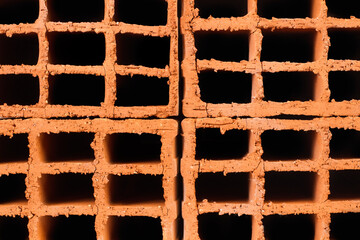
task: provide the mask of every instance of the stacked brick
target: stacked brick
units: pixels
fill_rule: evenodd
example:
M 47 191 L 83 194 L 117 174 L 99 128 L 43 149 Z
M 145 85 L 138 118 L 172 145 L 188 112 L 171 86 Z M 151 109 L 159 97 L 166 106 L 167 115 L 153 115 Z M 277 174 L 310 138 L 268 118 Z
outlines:
M 184 150 L 181 162 L 181 172 L 184 184 L 184 195 L 182 207 L 182 216 L 184 220 L 184 240 L 237 239 L 310 239 L 351 239 L 359 237 L 354 223 L 360 219 L 358 183 L 360 179 L 358 142 L 360 134 L 359 123 L 359 73 L 360 67 L 359 40 L 359 3 L 352 1 L 311 0 L 305 1 L 272 1 L 260 0 L 226 1 L 184 0 L 180 27 L 183 37 L 184 54 L 182 65 L 184 88 L 183 112 L 189 119 L 183 120 Z
M 138 11 L 139 5 L 131 1 L 115 0 L 74 1 L 66 0 L 30 0 L 8 1 L 0 1 L 0 130 L 0 239 L 174 239 L 178 238 L 179 206 L 177 182 L 179 169 L 175 141 L 178 134 L 178 122 L 171 119 L 145 119 L 150 117 L 165 118 L 178 115 L 178 82 L 179 78 L 177 2 L 161 0 L 141 3 L 156 11 L 146 15 Z

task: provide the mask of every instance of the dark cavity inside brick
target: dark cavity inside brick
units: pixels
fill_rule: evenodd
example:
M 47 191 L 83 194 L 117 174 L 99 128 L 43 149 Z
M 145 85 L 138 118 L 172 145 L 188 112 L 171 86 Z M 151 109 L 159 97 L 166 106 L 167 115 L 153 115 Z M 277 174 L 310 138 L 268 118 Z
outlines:
M 232 214 L 233 215 L 220 215 L 217 213 L 209 213 L 205 214 L 198 215 L 198 221 L 199 227 L 198 232 L 201 240 L 210 240 L 227 239 L 225 240 L 235 239 L 250 240 L 252 233 L 252 227 L 251 216 L 247 215 L 242 215 L 240 216 Z
M 264 30 L 263 33 L 264 38 L 262 44 L 261 61 L 274 61 L 283 62 L 287 61 L 294 62 L 309 62 L 313 61 L 315 34 L 316 34 L 315 30 L 300 30 L 292 31 L 278 30 L 276 31 Z
M 336 200 L 359 199 L 360 199 L 360 189 L 359 185 L 360 181 L 360 171 L 358 170 L 344 170 L 340 171 L 334 170 L 330 172 L 330 192 L 329 199 Z
M 161 222 L 161 218 L 155 218 L 143 216 L 129 216 L 121 217 L 111 216 L 108 221 L 108 225 L 110 233 L 110 239 L 115 240 L 123 240 L 140 239 L 159 240 L 163 239 Z
M 243 72 L 211 71 L 203 71 L 198 74 L 199 80 L 199 85 L 201 93 L 201 99 L 203 102 L 216 104 L 221 103 L 251 103 L 252 79 L 252 75 Z
M 37 0 L 1 0 L 0 3 L 0 24 L 9 24 L 30 23 L 34 23 L 38 17 L 39 13 L 39 1 Z
M 196 55 L 198 59 L 204 59 L 208 60 L 213 59 L 224 61 L 230 61 L 239 62 L 242 60 L 248 60 L 249 52 L 249 31 L 229 32 L 220 31 L 212 32 L 201 31 L 199 32 L 195 32 L 195 45 L 197 49 L 197 53 Z
M 360 100 L 360 72 L 356 71 L 350 71 L 346 72 L 340 71 L 336 71 L 332 72 L 329 72 L 329 86 L 331 93 L 330 99 L 333 100 L 337 101 L 341 101 Z
M 164 191 L 162 185 L 162 175 L 149 175 L 137 174 L 135 175 L 124 175 L 120 176 L 110 175 L 109 180 L 108 190 L 109 198 L 111 204 L 154 204 L 152 203 L 158 204 L 164 202 Z
M 93 197 L 94 190 L 92 184 L 92 174 L 68 173 L 63 173 L 54 175 L 50 174 L 43 174 L 40 180 L 41 192 L 44 204 L 72 203 L 80 203 L 94 201 L 94 195 Z
M 164 78 L 150 77 L 141 75 L 127 76 L 117 75 L 117 90 L 116 97 L 115 106 L 152 106 L 167 105 L 169 102 L 169 89 L 168 78 Z
M 95 223 L 95 216 L 89 216 L 83 215 L 81 216 L 72 215 L 68 216 L 59 216 L 53 217 L 49 216 L 41 217 L 40 220 L 40 229 L 39 229 L 42 233 L 45 239 L 58 240 L 62 240 L 66 239 L 71 240 L 85 239 L 90 240 L 96 240 Z
M 283 0 L 258 0 L 258 16 L 270 19 L 273 17 L 278 18 L 302 18 L 311 17 L 311 10 L 312 0 L 300 0 L 302 1 L 297 0 L 293 1 Z
M 210 202 L 247 202 L 249 195 L 249 173 L 230 173 L 225 176 L 221 173 L 200 173 L 196 181 L 195 185 L 196 197 L 198 202 L 202 201 L 206 199 Z
M 265 99 L 263 100 L 270 101 L 278 102 L 297 101 L 305 101 L 314 100 L 314 92 L 316 75 L 311 72 L 280 72 L 276 73 L 262 73 L 263 79 L 264 91 Z
M 3 65 L 22 65 L 20 64 L 29 65 L 36 65 L 38 61 L 39 49 L 38 35 L 34 33 L 28 34 L 15 34 L 11 36 L 13 37 L 8 37 L 4 34 L 0 34 L 0 64 Z
M 334 159 L 343 159 L 356 158 L 360 158 L 360 131 L 358 131 L 351 129 L 330 129 L 332 136 L 331 140 L 330 141 L 330 157 Z
M 211 16 L 215 18 L 220 18 L 241 17 L 246 15 L 247 13 L 247 1 L 245 0 L 234 1 L 232 0 L 224 0 L 220 1 L 216 0 L 195 0 L 195 8 L 199 8 L 199 14 L 201 18 L 207 18 Z
M 278 160 L 302 160 L 311 159 L 313 155 L 314 148 L 316 136 L 316 131 L 305 131 L 283 130 L 279 131 L 271 130 L 266 130 L 261 136 L 263 152 L 262 158 L 265 160 L 275 161 Z
M 240 159 L 247 155 L 249 151 L 249 141 L 250 131 L 246 130 L 236 130 L 238 129 L 228 130 L 222 135 L 219 128 L 201 128 L 196 130 L 196 153 L 195 158 L 198 159 L 221 160 L 232 159 Z
M 115 0 L 115 13 L 114 20 L 118 22 L 123 22 L 131 24 L 147 25 L 151 26 L 162 25 L 166 25 L 167 21 L 167 4 L 166 0 L 134 0 L 130 1 L 124 0 Z
M 28 139 L 28 135 L 26 134 L 14 134 L 12 137 L 8 136 L 3 136 L 5 135 L 0 136 L 0 163 L 26 162 L 28 160 L 29 156 Z
M 71 33 L 67 32 L 51 32 L 46 34 L 49 41 L 49 60 L 51 64 L 57 64 L 80 65 L 102 65 L 105 59 L 105 39 L 104 34 L 99 34 L 90 32 L 86 33 L 82 33 L 74 32 Z
M 327 12 L 329 17 L 344 18 L 349 18 L 352 16 L 359 18 L 360 18 L 360 10 L 359 12 L 360 6 L 360 1 L 348 0 L 338 1 L 340 0 L 326 0 L 326 4 L 328 8 L 328 12 Z
M 106 136 L 106 151 L 108 160 L 112 163 L 139 163 L 156 162 L 160 162 L 161 147 L 162 145 L 161 140 L 161 136 L 153 134 L 142 134 L 120 133 L 117 133 Z
M 316 180 L 316 173 L 310 172 L 265 172 L 265 200 L 268 201 L 280 202 L 283 201 L 311 201 L 314 199 L 314 195 Z
M 170 51 L 170 37 L 160 37 L 146 36 L 135 34 L 116 34 L 117 54 L 117 64 L 122 65 L 140 65 L 148 67 L 165 68 L 165 66 L 169 65 Z
M 18 75 L 12 74 L 8 75 L 0 75 L 0 104 L 15 105 L 33 105 L 38 103 L 39 97 L 39 81 L 38 77 L 34 77 L 29 74 L 20 74 Z
M 334 239 L 339 240 L 344 239 L 360 239 L 360 232 L 359 227 L 360 217 L 360 213 L 338 213 L 334 214 L 331 214 L 330 233 L 330 239 Z
M 25 240 L 29 239 L 29 234 L 27 226 L 28 224 L 28 218 L 24 217 L 16 216 L 14 217 L 0 216 L 0 239 L 8 240 L 12 239 L 13 240 Z
M 275 215 L 265 216 L 263 220 L 265 236 L 265 239 L 270 240 L 284 240 L 288 239 L 299 240 L 313 240 L 315 236 L 315 222 L 314 220 L 315 216 L 306 214 L 302 214 L 298 215 Z
M 330 39 L 331 44 L 329 48 L 328 58 L 338 60 L 360 60 L 360 31 L 357 29 L 329 29 L 328 32 Z
M 94 151 L 91 147 L 91 144 L 94 138 L 94 133 L 73 133 L 42 133 L 40 136 L 40 141 L 43 159 L 43 161 L 48 162 L 58 162 L 81 161 L 90 161 L 94 160 Z
M 104 19 L 104 0 L 75 0 L 77 1 L 69 0 L 47 0 L 48 14 L 49 21 L 60 22 L 98 22 Z
M 25 194 L 26 187 L 25 182 L 26 175 L 24 174 L 11 174 L 9 175 L 4 175 L 0 176 L 0 189 L 1 193 L 0 198 L 0 204 L 25 202 L 26 201 Z
M 105 94 L 105 81 L 103 76 L 88 75 L 78 74 L 62 74 L 53 76 L 51 74 L 49 77 L 49 104 L 60 105 L 87 106 L 100 106 L 104 100 Z

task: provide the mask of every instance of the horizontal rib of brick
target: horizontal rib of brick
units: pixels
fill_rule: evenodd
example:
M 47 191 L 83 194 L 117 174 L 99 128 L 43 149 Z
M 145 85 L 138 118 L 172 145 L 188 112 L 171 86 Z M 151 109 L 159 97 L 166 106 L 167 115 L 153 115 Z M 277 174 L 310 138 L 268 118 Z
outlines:
M 329 146 L 331 135 L 330 128 L 340 128 L 360 130 L 360 118 L 347 118 L 322 118 L 311 120 L 295 120 L 261 119 L 257 118 L 247 119 L 213 118 L 187 119 L 182 122 L 184 141 L 184 151 L 181 163 L 181 173 L 184 180 L 184 198 L 182 206 L 184 222 L 185 239 L 199 239 L 198 232 L 198 224 L 197 215 L 205 213 L 216 212 L 220 214 L 235 214 L 240 215 L 245 214 L 253 216 L 253 239 L 264 239 L 264 234 L 261 220 L 265 215 L 278 214 L 282 215 L 291 214 L 315 214 L 317 217 L 315 221 L 316 239 L 329 239 L 329 233 L 330 213 L 351 212 L 358 212 L 360 207 L 360 200 L 332 201 L 328 199 L 329 191 L 329 170 L 342 170 L 353 169 L 360 170 L 360 159 L 333 160 L 329 156 L 330 151 Z M 243 158 L 235 160 L 195 160 L 196 140 L 196 132 L 197 128 L 219 128 L 222 133 L 232 129 L 250 130 L 249 153 Z M 261 134 L 267 130 L 281 131 L 279 130 L 316 131 L 318 136 L 314 146 L 314 158 L 310 160 L 276 161 L 265 161 L 261 158 L 263 151 L 261 143 Z M 265 175 L 266 171 L 291 171 L 314 172 L 319 176 L 315 184 L 316 193 L 312 202 L 282 202 L 276 203 L 264 201 L 265 191 L 264 187 L 265 181 Z M 199 174 L 204 172 L 211 173 L 219 172 L 224 174 L 231 173 L 246 172 L 250 174 L 249 189 L 249 202 L 211 202 L 205 201 L 197 202 L 196 195 L 195 182 Z
M 183 111 L 186 117 L 229 117 L 244 116 L 257 117 L 274 116 L 284 114 L 325 116 L 326 117 L 335 115 L 342 116 L 360 116 L 359 100 L 336 102 L 330 101 L 330 93 L 328 81 L 328 71 L 360 71 L 360 60 L 327 60 L 330 43 L 328 32 L 328 28 L 347 29 L 355 29 L 360 28 L 360 19 L 355 18 L 347 19 L 338 19 L 327 16 L 327 9 L 325 0 L 315 0 L 313 5 L 317 12 L 313 12 L 314 18 L 296 19 L 265 19 L 257 16 L 257 0 L 248 0 L 248 13 L 245 17 L 215 18 L 211 17 L 204 19 L 199 17 L 198 10 L 194 6 L 194 1 L 185 0 L 183 4 L 183 14 L 181 18 L 181 31 L 183 35 L 184 57 L 182 64 L 182 70 L 185 84 Z M 273 29 L 279 30 L 284 29 L 293 31 L 307 29 L 316 30 L 317 44 L 314 39 L 315 53 L 315 61 L 305 63 L 260 61 L 263 37 L 262 30 Z M 244 72 L 253 74 L 251 103 L 238 104 L 240 103 L 222 104 L 207 103 L 201 100 L 198 73 L 205 70 Z M 195 32 L 204 31 L 224 31 L 231 32 L 245 30 L 251 31 L 249 39 L 249 61 L 231 62 L 225 62 L 213 59 L 209 60 L 200 60 L 196 58 Z M 314 101 L 291 101 L 282 103 L 263 101 L 264 97 L 263 79 L 260 72 L 286 72 L 293 71 L 297 72 L 310 71 L 317 74 Z
M 24 163 L 12 163 L 0 164 L 0 175 L 17 174 L 26 174 L 26 195 L 27 201 L 23 203 L 0 204 L 0 215 L 7 216 L 19 215 L 29 217 L 29 239 L 39 239 L 40 230 L 38 224 L 39 217 L 44 216 L 73 215 L 96 215 L 95 229 L 98 239 L 105 239 L 107 232 L 106 224 L 109 216 L 139 216 L 160 217 L 162 226 L 164 239 L 175 239 L 176 227 L 175 220 L 178 216 L 179 203 L 176 197 L 176 178 L 178 170 L 175 145 L 175 141 L 178 130 L 178 123 L 174 120 L 161 119 L 157 120 L 110 120 L 106 119 L 84 120 L 58 120 L 29 119 L 25 120 L 0 120 L 0 135 L 9 135 L 24 133 L 28 134 L 30 155 L 28 161 Z M 108 174 L 119 175 L 150 174 L 163 176 L 164 203 L 158 204 L 157 203 L 144 205 L 138 204 L 127 205 L 107 203 L 106 185 Z M 162 144 L 159 163 L 110 164 L 105 154 L 105 136 L 115 133 L 128 133 L 141 134 L 146 133 L 160 135 Z M 95 137 L 91 145 L 94 151 L 95 157 L 94 161 L 83 163 L 70 162 L 62 163 L 45 163 L 41 161 L 39 139 L 40 133 L 59 133 L 61 132 L 77 132 L 94 133 Z M 39 179 L 42 174 L 57 174 L 70 172 L 82 174 L 93 173 L 93 181 L 95 202 L 78 203 L 68 203 L 57 205 L 47 205 L 41 201 Z

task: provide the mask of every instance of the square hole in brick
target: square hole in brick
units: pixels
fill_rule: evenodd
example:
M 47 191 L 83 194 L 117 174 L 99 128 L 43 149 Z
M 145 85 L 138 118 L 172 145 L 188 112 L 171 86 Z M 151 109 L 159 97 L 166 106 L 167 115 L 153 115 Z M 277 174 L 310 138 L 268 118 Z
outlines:
M 38 35 L 34 33 L 29 34 L 15 34 L 8 38 L 5 34 L 0 34 L 0 52 L 1 50 L 0 59 L 0 64 L 3 65 L 22 65 L 20 64 L 29 65 L 36 65 L 38 61 L 39 49 Z
M 274 17 L 277 18 L 305 18 L 311 16 L 312 4 L 311 0 L 292 1 L 284 0 L 258 0 L 258 16 L 270 19 Z
M 96 240 L 95 223 L 95 216 L 88 216 L 84 215 L 78 216 L 74 215 L 66 216 L 55 216 L 57 217 L 45 216 L 40 218 L 40 228 L 39 228 L 41 235 L 40 239 L 43 240 L 49 239 L 54 240 L 62 240 L 66 239 L 71 240 L 83 239 L 90 240 Z
M 98 22 L 103 20 L 104 16 L 104 0 L 78 0 L 74 1 L 70 0 L 47 0 L 48 13 L 48 17 L 49 21 L 62 22 Z
M 199 14 L 201 18 L 207 18 L 211 16 L 217 18 L 221 18 L 240 17 L 245 16 L 247 13 L 247 9 L 248 9 L 246 0 L 235 1 L 231 0 L 225 0 L 221 1 L 213 0 L 195 0 L 195 8 L 199 9 Z
M 315 85 L 316 77 L 315 73 L 309 72 L 279 72 L 275 73 L 262 73 L 263 79 L 264 91 L 265 99 L 263 100 L 270 101 L 278 102 L 297 101 L 307 101 L 314 100 Z
M 201 159 L 218 160 L 236 159 L 240 159 L 247 155 L 249 151 L 249 144 L 250 130 L 239 130 L 235 129 L 229 130 L 222 134 L 219 128 L 200 128 L 196 130 L 196 154 L 195 158 L 199 160 Z
M 360 30 L 356 29 L 329 29 L 328 32 L 330 39 L 331 44 L 329 48 L 328 58 L 338 60 L 360 60 Z
M 338 213 L 336 214 L 331 214 L 330 235 L 330 239 L 334 240 L 359 239 L 360 239 L 360 232 L 359 227 L 360 217 L 360 213 Z
M 315 216 L 307 214 L 301 214 L 299 215 L 275 215 L 265 216 L 263 219 L 265 239 L 270 240 L 283 240 L 287 239 L 298 240 L 313 240 L 315 236 Z
M 117 64 L 122 65 L 140 65 L 148 67 L 165 68 L 165 66 L 169 65 L 170 51 L 170 37 L 161 37 L 147 36 L 136 34 L 116 34 L 117 54 Z
M 316 182 L 316 173 L 310 172 L 265 172 L 265 200 L 268 201 L 278 202 L 285 201 L 312 201 L 314 198 L 314 194 Z
M 115 0 L 115 13 L 114 20 L 118 22 L 123 22 L 132 24 L 147 25 L 151 26 L 160 25 L 166 25 L 167 21 L 167 8 L 168 8 L 166 0 L 135 0 L 131 1 L 123 0 Z
M 234 239 L 251 240 L 252 230 L 252 225 L 251 216 L 247 215 L 243 215 L 239 216 L 234 214 L 228 215 L 220 215 L 217 213 L 209 213 L 205 214 L 198 215 L 198 232 L 201 239 L 208 240 L 229 239 Z
M 27 134 L 13 134 L 15 135 L 11 136 L 0 135 L 0 163 L 26 162 L 27 162 L 29 157 L 28 136 Z
M 312 159 L 315 145 L 316 141 L 316 137 L 317 133 L 314 131 L 306 131 L 284 130 L 279 131 L 271 130 L 266 130 L 261 136 L 263 152 L 262 158 L 265 160 L 275 161 L 278 160 L 307 160 Z
M 105 94 L 105 81 L 103 76 L 88 75 L 78 74 L 61 74 L 53 76 L 51 74 L 49 77 L 49 98 L 48 102 L 51 104 L 62 105 L 87 106 L 100 106 L 104 100 Z
M 326 0 L 326 3 L 328 10 L 327 12 L 329 17 L 344 18 L 349 18 L 352 16 L 357 17 L 355 18 L 360 18 L 360 10 L 359 12 L 360 6 L 360 1 L 354 0 L 345 0 L 341 1 L 337 0 Z
M 0 176 L 0 190 L 2 194 L 0 196 L 0 203 L 2 204 L 13 203 L 13 204 L 18 203 L 25 203 L 26 201 L 25 193 L 26 187 L 25 183 L 26 175 L 24 174 L 12 174 L 8 175 L 4 175 Z
M 197 53 L 196 55 L 198 59 L 205 59 L 207 60 L 214 59 L 222 61 L 228 61 L 239 62 L 242 60 L 248 60 L 249 54 L 249 31 L 227 32 L 223 31 L 211 32 L 200 31 L 195 33 L 195 45 L 197 49 Z
M 330 99 L 333 100 L 337 101 L 341 101 L 360 100 L 360 72 L 358 71 L 335 71 L 333 72 L 329 72 L 329 86 L 331 93 Z
M 208 200 L 210 202 L 244 202 L 248 201 L 249 189 L 249 173 L 229 173 L 225 176 L 222 172 L 218 173 L 200 173 L 196 181 L 195 186 L 196 196 L 198 203 L 204 200 Z
M 38 77 L 34 77 L 29 74 L 20 74 L 18 75 L 12 74 L 8 75 L 0 75 L 0 104 L 15 105 L 32 105 L 36 104 L 39 100 L 39 81 Z
M 330 157 L 334 159 L 341 159 L 360 158 L 360 131 L 358 131 L 351 129 L 330 129 L 332 136 L 331 140 L 330 141 Z
M 201 93 L 201 99 L 203 102 L 216 104 L 223 103 L 251 103 L 252 79 L 252 75 L 242 72 L 214 71 L 203 71 L 198 74 L 199 80 L 199 85 Z
M 142 134 L 120 133 L 113 133 L 115 134 L 108 135 L 105 140 L 106 144 L 106 155 L 108 159 L 112 163 L 135 163 L 160 162 L 161 147 L 162 145 L 161 140 L 161 136 L 153 134 L 148 134 L 146 133 Z
M 360 178 L 360 171 L 358 170 L 343 170 L 341 171 L 334 170 L 330 171 L 330 192 L 329 199 L 334 200 L 358 199 L 360 199 L 360 184 L 359 186 Z
M 280 30 L 274 31 L 268 30 L 264 30 L 263 33 L 264 38 L 262 44 L 261 61 L 276 61 L 283 62 L 287 61 L 294 62 L 308 62 L 313 61 L 314 55 L 314 49 L 315 37 L 316 33 L 315 30 L 300 30 L 292 31 Z
M 25 240 L 29 239 L 29 234 L 27 224 L 28 226 L 28 218 L 17 216 L 14 217 L 0 216 L 0 239 L 8 240 L 12 239 L 13 240 Z
M 94 197 L 93 195 L 94 191 L 92 181 L 92 174 L 70 173 L 63 173 L 59 174 L 43 174 L 40 179 L 41 195 L 42 199 L 45 204 L 77 203 L 89 204 L 89 203 L 94 201 Z
M 37 0 L 4 0 L 0 1 L 0 24 L 10 24 L 29 23 L 33 23 L 37 20 L 39 13 L 39 1 Z
M 91 146 L 94 138 L 94 133 L 85 133 L 83 132 L 79 133 L 75 132 L 67 133 L 61 132 L 63 133 L 42 133 L 40 136 L 41 149 L 42 159 L 45 162 L 58 162 L 81 161 L 92 161 L 95 159 L 94 155 L 94 151 Z
M 74 32 L 51 32 L 46 34 L 49 42 L 49 62 L 52 64 L 84 65 L 102 65 L 105 59 L 105 39 L 104 34 L 99 34 L 91 32 L 84 33 Z
M 116 240 L 125 240 L 140 239 L 159 240 L 163 239 L 161 222 L 161 218 L 156 218 L 144 216 L 127 216 L 121 217 L 111 216 L 108 220 L 108 226 L 110 235 L 109 239 Z
M 115 106 L 151 106 L 168 105 L 169 101 L 169 89 L 168 78 L 151 77 L 140 75 L 127 76 L 117 75 L 117 89 Z
M 134 175 L 124 175 L 120 176 L 112 175 L 109 176 L 109 182 L 108 189 L 109 199 L 111 204 L 156 204 L 163 203 L 164 199 L 164 191 L 162 185 L 162 175 L 151 175 L 138 174 Z

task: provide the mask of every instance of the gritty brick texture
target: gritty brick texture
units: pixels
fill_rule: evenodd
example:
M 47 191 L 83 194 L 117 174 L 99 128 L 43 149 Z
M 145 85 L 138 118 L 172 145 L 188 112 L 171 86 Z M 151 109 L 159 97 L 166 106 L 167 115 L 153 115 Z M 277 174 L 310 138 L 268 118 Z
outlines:
M 351 10 L 359 7 L 357 1 L 348 1 L 342 5 L 334 1 L 317 0 L 300 2 L 277 1 L 273 3 L 263 0 L 233 1 L 218 1 L 184 0 L 181 22 L 181 31 L 183 35 L 184 56 L 182 67 L 185 84 L 184 91 L 184 115 L 188 117 L 227 117 L 244 116 L 257 117 L 274 116 L 284 114 L 322 116 L 357 116 L 360 112 L 358 95 L 350 93 L 356 86 L 356 78 L 352 77 L 354 85 L 344 82 L 346 72 L 357 73 L 360 69 L 358 48 L 359 24 L 358 14 Z M 345 85 L 350 86 L 343 92 Z
M 355 141 L 360 135 L 359 118 L 326 118 L 309 120 L 248 119 L 210 118 L 188 119 L 182 122 L 184 141 L 184 152 L 181 164 L 181 172 L 184 179 L 184 198 L 182 206 L 182 215 L 184 219 L 184 239 L 217 239 L 223 236 L 245 239 L 291 239 L 296 232 L 296 239 L 343 239 L 336 236 L 346 236 L 346 228 L 339 223 L 342 218 L 349 224 L 357 219 L 355 215 L 359 210 L 358 197 L 360 193 L 357 184 L 360 176 L 359 153 Z M 352 227 L 348 227 L 349 231 L 358 236 Z
M 179 78 L 178 49 L 177 0 L 162 1 L 153 7 L 158 11 L 149 16 L 141 15 L 137 18 L 132 18 L 137 12 L 136 8 L 141 6 L 123 5 L 125 1 L 115 0 L 93 1 L 64 2 L 53 0 L 41 0 L 39 1 L 5 1 L 0 7 L 3 12 L 0 18 L 0 49 L 4 54 L 0 59 L 0 86 L 5 90 L 0 90 L 0 116 L 5 117 L 38 117 L 42 118 L 59 117 L 78 117 L 95 116 L 111 118 L 138 118 L 157 117 L 161 118 L 178 115 L 178 82 Z M 165 18 L 160 21 L 151 22 L 154 18 Z M 145 8 L 151 11 L 151 4 Z
M 18 239 L 117 239 L 142 238 L 147 236 L 151 239 L 176 239 L 177 231 L 178 204 L 176 182 L 178 169 L 175 148 L 175 138 L 177 134 L 178 124 L 172 120 L 107 120 L 103 119 L 89 120 L 57 120 L 29 119 L 25 120 L 0 120 L 0 138 L 2 150 L 0 154 L 0 189 L 2 193 L 0 199 L 0 236 L 5 237 L 8 230 L 12 239 L 19 234 Z M 143 157 L 142 152 L 148 153 Z M 5 151 L 11 149 L 16 151 Z

